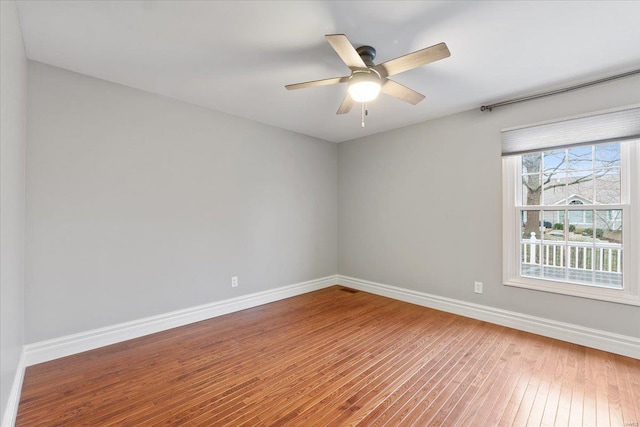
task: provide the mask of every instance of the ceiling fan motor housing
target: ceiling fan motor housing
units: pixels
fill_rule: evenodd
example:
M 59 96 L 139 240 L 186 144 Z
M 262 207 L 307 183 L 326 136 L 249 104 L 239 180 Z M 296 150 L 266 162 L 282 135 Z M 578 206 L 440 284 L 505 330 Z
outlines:
M 376 54 L 376 49 L 370 46 L 361 46 L 356 49 L 356 51 L 362 59 L 365 64 L 369 67 L 373 67 L 374 66 L 373 59 L 374 61 Z

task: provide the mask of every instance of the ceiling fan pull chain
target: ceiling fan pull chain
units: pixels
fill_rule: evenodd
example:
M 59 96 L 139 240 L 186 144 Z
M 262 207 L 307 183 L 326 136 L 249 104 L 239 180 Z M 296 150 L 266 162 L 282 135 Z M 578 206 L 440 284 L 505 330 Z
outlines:
M 365 126 L 365 119 L 367 115 L 368 117 L 368 111 L 367 104 L 368 103 L 364 102 L 360 105 L 362 105 L 361 122 L 361 127 L 364 128 Z

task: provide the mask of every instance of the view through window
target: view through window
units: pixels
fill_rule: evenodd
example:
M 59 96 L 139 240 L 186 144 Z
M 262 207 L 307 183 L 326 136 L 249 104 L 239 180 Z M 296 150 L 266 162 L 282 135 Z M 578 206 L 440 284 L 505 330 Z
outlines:
M 521 276 L 564 281 L 579 284 L 623 289 L 623 259 L 624 243 L 622 238 L 625 220 L 625 206 L 622 202 L 621 181 L 621 143 L 606 144 L 547 150 L 519 156 L 520 198 L 517 209 L 521 224 L 520 243 L 520 272 Z

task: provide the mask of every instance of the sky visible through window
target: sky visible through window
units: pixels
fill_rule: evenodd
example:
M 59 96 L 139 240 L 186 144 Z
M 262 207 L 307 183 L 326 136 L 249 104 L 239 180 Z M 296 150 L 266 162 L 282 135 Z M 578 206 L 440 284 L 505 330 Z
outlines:
M 620 203 L 620 143 L 577 147 L 527 154 L 522 156 L 523 205 L 541 205 L 570 204 L 572 200 L 579 200 L 584 204 L 609 204 Z

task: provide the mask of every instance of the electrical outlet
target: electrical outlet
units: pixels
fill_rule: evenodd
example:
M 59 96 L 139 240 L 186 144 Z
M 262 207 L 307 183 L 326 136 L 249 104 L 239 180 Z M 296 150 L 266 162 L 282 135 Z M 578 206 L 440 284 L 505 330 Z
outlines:
M 237 276 L 233 276 L 231 279 L 231 287 L 238 287 L 238 278 Z
M 475 283 L 474 281 L 474 292 L 480 294 L 484 293 L 483 292 L 483 283 L 481 282 L 476 281 Z

